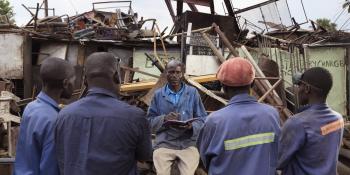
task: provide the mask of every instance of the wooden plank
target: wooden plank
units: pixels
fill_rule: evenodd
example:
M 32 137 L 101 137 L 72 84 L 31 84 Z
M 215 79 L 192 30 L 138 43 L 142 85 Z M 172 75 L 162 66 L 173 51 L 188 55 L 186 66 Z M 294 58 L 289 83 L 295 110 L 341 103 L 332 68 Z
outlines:
M 210 74 L 212 75 L 207 75 L 195 77 L 190 77 L 190 78 L 198 83 L 203 83 L 212 81 L 216 81 L 217 80 L 216 75 L 217 74 Z
M 157 82 L 156 81 L 152 81 L 150 82 L 141 82 L 129 84 L 125 84 L 121 85 L 121 89 L 120 87 L 121 92 L 130 92 L 141 91 L 148 90 L 152 88 L 156 85 Z M 193 80 L 198 83 L 203 83 L 217 80 L 216 78 L 216 74 L 211 74 L 213 75 L 209 75 L 194 77 L 189 77 Z
M 164 86 L 165 84 L 166 86 L 167 81 L 166 74 L 164 73 L 162 73 L 161 76 L 156 83 L 148 92 L 145 96 L 141 97 L 141 101 L 142 101 L 149 106 L 151 105 L 151 102 L 154 96 L 155 91 L 160 88 Z
M 218 58 L 222 64 L 225 60 L 225 59 L 220 52 L 212 42 L 206 34 L 202 32 L 202 34 L 201 32 L 202 36 L 214 53 Z
M 217 100 L 223 104 L 226 105 L 228 104 L 227 100 L 224 99 L 214 94 L 214 93 L 207 89 L 203 86 L 197 82 L 193 79 L 186 76 L 185 75 L 186 80 L 192 85 L 199 89 L 200 90 L 204 93 L 213 98 Z
M 256 71 L 256 76 L 262 77 L 264 78 L 266 77 L 259 67 L 258 66 L 250 53 L 243 44 L 241 47 L 241 48 L 244 53 L 247 57 L 248 59 L 252 64 Z M 283 106 L 283 103 L 281 99 L 275 90 L 272 90 L 272 94 L 273 94 L 272 98 L 274 102 L 275 103 L 271 102 L 273 104 L 271 105 Z M 268 80 L 262 80 L 264 81 L 260 81 L 265 90 L 266 89 L 267 91 L 268 89 L 272 89 L 272 85 L 271 84 Z M 285 106 L 282 110 L 283 114 L 287 117 L 290 117 L 292 114 Z
M 152 82 L 141 82 L 129 84 L 125 84 L 121 85 L 120 91 L 123 92 L 128 92 L 141 91 L 150 89 L 157 83 L 154 81 L 150 81 Z
M 125 66 L 121 65 L 121 68 L 126 70 L 135 72 L 146 75 L 152 77 L 156 78 L 160 78 L 160 76 L 152 74 L 142 71 L 141 71 L 137 68 L 132 68 Z

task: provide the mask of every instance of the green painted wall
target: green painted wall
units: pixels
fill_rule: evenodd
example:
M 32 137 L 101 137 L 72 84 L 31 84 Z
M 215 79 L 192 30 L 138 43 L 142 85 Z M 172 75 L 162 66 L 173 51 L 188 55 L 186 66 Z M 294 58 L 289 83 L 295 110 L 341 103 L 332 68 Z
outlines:
M 343 115 L 346 115 L 347 110 L 346 109 L 347 102 L 346 75 L 346 66 L 345 64 L 346 48 L 338 47 L 306 47 L 305 50 L 306 57 L 309 59 L 309 63 L 310 67 L 323 67 L 330 71 L 333 76 L 333 86 L 329 95 L 327 102 L 332 108 Z

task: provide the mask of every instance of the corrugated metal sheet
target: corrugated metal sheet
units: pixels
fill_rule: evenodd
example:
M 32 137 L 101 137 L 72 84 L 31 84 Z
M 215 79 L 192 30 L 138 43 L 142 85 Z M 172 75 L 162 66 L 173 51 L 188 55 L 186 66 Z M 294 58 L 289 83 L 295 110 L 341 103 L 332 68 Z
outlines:
M 0 76 L 1 78 L 14 79 L 22 79 L 23 77 L 23 48 L 24 38 L 22 35 L 18 34 L 8 33 L 10 34 L 2 34 L 0 37 Z

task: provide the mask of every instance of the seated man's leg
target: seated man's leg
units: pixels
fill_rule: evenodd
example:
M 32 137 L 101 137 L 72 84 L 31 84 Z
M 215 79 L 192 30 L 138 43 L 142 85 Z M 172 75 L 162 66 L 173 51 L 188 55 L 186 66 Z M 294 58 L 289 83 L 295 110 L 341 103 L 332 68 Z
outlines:
M 179 159 L 178 165 L 181 175 L 194 175 L 196 169 L 197 169 L 199 162 L 200 156 L 198 151 L 196 147 L 190 147 L 183 150 L 178 150 L 177 155 L 177 156 Z
M 170 175 L 171 167 L 172 164 L 176 158 L 175 151 L 175 150 L 164 148 L 157 148 L 153 153 L 153 159 L 154 165 L 156 169 L 157 175 Z

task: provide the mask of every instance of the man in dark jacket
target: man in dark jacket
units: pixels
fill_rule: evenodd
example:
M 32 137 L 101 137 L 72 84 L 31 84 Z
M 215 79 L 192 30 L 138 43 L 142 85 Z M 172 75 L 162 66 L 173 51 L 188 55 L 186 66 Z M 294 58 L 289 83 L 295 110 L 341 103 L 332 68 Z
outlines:
M 301 105 L 304 105 L 302 111 L 294 116 L 287 120 L 283 127 L 280 141 L 279 160 L 279 169 L 281 169 L 283 175 L 336 175 L 337 171 L 336 170 L 339 150 L 344 126 L 344 122 L 342 116 L 327 106 L 326 101 L 328 94 L 332 87 L 332 76 L 326 69 L 319 67 L 309 69 L 302 74 L 299 74 L 293 78 L 295 84 L 298 85 L 298 94 Z
M 129 105 L 119 100 L 117 96 L 120 82 L 117 69 L 118 65 L 116 58 L 111 53 L 99 52 L 89 56 L 85 64 L 85 74 L 88 86 L 88 91 L 87 96 L 64 108 L 59 114 L 58 121 L 56 125 L 56 133 L 55 138 L 57 146 L 57 154 L 60 173 L 67 175 L 133 175 L 137 174 L 136 161 L 141 161 L 150 160 L 152 151 L 151 146 L 151 138 L 149 125 L 144 112 L 140 109 Z
M 199 163 L 199 156 L 198 151 L 195 145 L 198 134 L 205 120 L 206 112 L 200 98 L 199 94 L 195 88 L 185 84 L 182 80 L 184 72 L 184 65 L 180 62 L 176 60 L 171 60 L 166 67 L 166 71 L 168 84 L 156 91 L 148 112 L 148 119 L 151 125 L 153 131 L 156 135 L 156 139 L 154 147 L 153 160 L 158 175 L 169 175 L 172 163 L 177 160 L 178 167 L 181 175 L 193 175 Z M 197 119 L 180 126 L 174 122 L 170 124 L 173 121 L 186 121 L 192 119 Z

